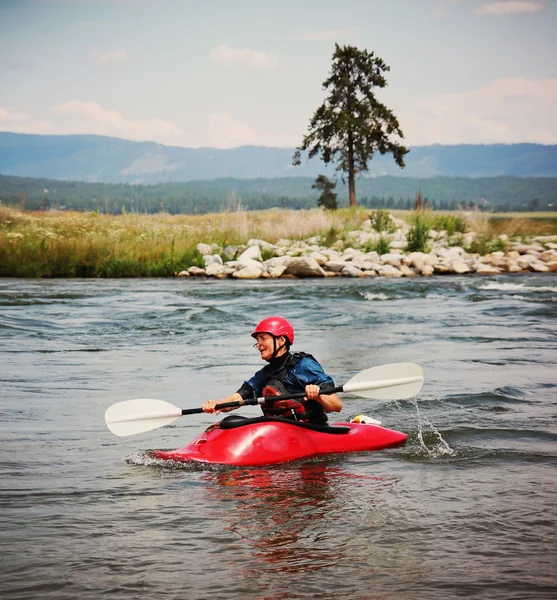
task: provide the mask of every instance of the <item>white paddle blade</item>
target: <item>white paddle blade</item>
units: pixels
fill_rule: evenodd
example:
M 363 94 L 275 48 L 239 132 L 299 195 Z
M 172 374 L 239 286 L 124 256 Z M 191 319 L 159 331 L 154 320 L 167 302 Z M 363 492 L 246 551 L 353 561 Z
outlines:
M 347 382 L 343 387 L 344 392 L 353 392 L 360 396 L 373 399 L 400 399 L 409 398 L 417 394 L 422 388 L 424 379 L 423 370 L 419 365 L 412 363 L 399 363 L 379 366 L 362 371 Z
M 109 429 L 117 436 L 128 436 L 152 430 L 169 424 L 182 415 L 181 409 L 165 401 L 154 399 L 135 399 L 117 403 L 109 407 L 105 413 L 105 421 Z

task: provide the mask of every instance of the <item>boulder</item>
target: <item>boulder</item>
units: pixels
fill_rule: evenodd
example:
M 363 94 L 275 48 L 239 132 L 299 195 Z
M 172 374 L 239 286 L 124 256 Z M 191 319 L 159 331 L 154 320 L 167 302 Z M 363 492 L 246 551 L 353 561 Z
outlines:
M 450 262 L 450 270 L 457 274 L 462 274 L 469 273 L 471 270 L 469 266 L 461 259 L 455 259 Z
M 324 277 L 325 273 L 324 271 L 315 260 L 309 257 L 295 257 L 297 258 L 292 258 L 288 261 L 285 275 L 294 275 L 297 277 Z
M 237 247 L 229 245 L 226 247 L 223 252 L 226 259 L 230 261 L 234 259 L 236 255 L 237 249 Z
M 379 271 L 379 275 L 386 277 L 393 277 L 395 278 L 402 277 L 403 273 L 397 268 L 391 265 L 387 264 L 382 267 Z
M 214 276 L 220 273 L 224 270 L 223 265 L 216 262 L 213 262 L 206 266 L 205 273 L 206 276 Z
M 381 255 L 380 259 L 383 264 L 394 267 L 400 267 L 401 263 L 402 256 L 398 254 L 390 253 Z
M 223 261 L 219 254 L 207 254 L 203 257 L 206 269 L 209 265 L 215 264 L 223 266 Z
M 204 255 L 211 254 L 213 253 L 213 249 L 211 245 L 206 244 L 202 243 L 198 243 L 196 247 L 196 249 L 200 254 Z
M 497 274 L 501 273 L 501 269 L 492 265 L 483 263 L 476 263 L 474 267 L 475 272 L 479 274 Z
M 434 272 L 434 266 L 425 264 L 421 267 L 420 272 L 422 276 L 432 276 Z
M 247 266 L 235 272 L 231 276 L 238 279 L 257 279 L 261 277 L 263 272 L 263 268 L 256 268 L 251 266 Z
M 261 248 L 257 245 L 252 245 L 247 248 L 238 258 L 237 260 L 243 264 L 249 265 L 249 262 L 246 261 L 261 261 Z
M 342 269 L 341 274 L 346 277 L 360 277 L 362 274 L 362 270 L 357 267 L 351 264 L 352 263 L 347 263 L 345 267 Z
M 197 267 L 198 266 L 191 266 L 188 270 L 189 274 L 193 276 L 204 276 L 205 274 L 205 269 Z
M 531 271 L 538 272 L 548 272 L 549 268 L 546 263 L 539 261 L 535 261 L 531 263 L 529 267 Z
M 403 276 L 408 277 L 413 277 L 417 276 L 417 272 L 415 271 L 411 268 L 404 264 L 399 267 L 399 269 Z
M 188 271 L 184 270 L 182 271 L 181 271 L 176 275 L 179 277 L 189 277 L 190 275 L 190 273 Z
M 270 266 L 267 271 L 267 275 L 271 278 L 278 278 L 280 277 L 286 272 L 287 268 L 286 264 L 280 264 L 278 265 Z M 265 275 L 265 272 L 262 274 Z
M 347 263 L 345 261 L 337 260 L 330 260 L 332 261 L 327 261 L 324 265 L 325 268 L 329 271 L 336 272 L 340 272 L 345 267 Z

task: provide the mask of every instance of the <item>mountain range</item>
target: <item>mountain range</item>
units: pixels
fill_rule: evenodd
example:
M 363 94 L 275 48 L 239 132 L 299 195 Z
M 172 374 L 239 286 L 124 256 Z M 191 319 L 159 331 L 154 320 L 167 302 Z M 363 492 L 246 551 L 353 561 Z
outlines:
M 293 148 L 246 146 L 229 149 L 203 148 L 187 148 L 163 145 L 152 142 L 138 142 L 97 135 L 37 135 L 0 132 L 0 174 L 18 176 L 90 182 L 155 184 L 156 183 L 213 180 L 221 178 L 253 179 L 260 178 L 314 177 L 322 173 L 331 178 L 336 174 L 331 166 L 327 167 L 318 159 L 303 162 L 299 167 L 292 166 Z M 399 169 L 390 156 L 377 155 L 369 164 L 368 177 L 391 176 L 422 178 L 439 177 L 487 177 L 504 176 L 527 177 L 557 177 L 557 145 L 519 144 L 413 146 L 406 158 L 406 168 Z

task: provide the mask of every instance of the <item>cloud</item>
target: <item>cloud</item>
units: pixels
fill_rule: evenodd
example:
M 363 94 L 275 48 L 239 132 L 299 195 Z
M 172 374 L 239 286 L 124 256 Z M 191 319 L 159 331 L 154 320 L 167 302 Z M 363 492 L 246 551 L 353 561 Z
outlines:
M 404 115 L 403 111 L 399 111 L 401 125 L 409 144 L 500 143 L 534 142 L 545 144 L 557 144 L 557 138 L 557 78 L 549 79 L 528 80 L 520 78 L 506 78 L 497 80 L 481 88 L 461 93 L 446 94 L 435 97 L 422 99 L 418 105 Z
M 123 62 L 127 61 L 129 57 L 127 51 L 124 49 L 117 49 L 102 53 L 98 53 L 97 56 L 98 60 L 103 63 L 114 62 Z
M 211 51 L 211 60 L 216 63 L 231 66 L 241 66 L 256 70 L 272 70 L 277 66 L 278 60 L 276 56 L 247 48 L 231 48 L 224 44 L 220 44 Z
M 15 112 L 0 106 L 0 131 L 7 131 L 15 133 L 47 133 L 49 126 L 48 122 L 34 120 L 32 116 L 23 112 Z
M 300 41 L 326 41 L 335 40 L 355 35 L 360 31 L 360 27 L 346 27 L 342 28 L 316 31 L 295 35 L 294 38 Z
M 482 5 L 474 11 L 476 14 L 498 16 L 538 12 L 544 9 L 545 5 L 541 2 L 537 1 L 502 1 L 500 2 L 494 2 Z
M 114 110 L 105 109 L 97 103 L 74 100 L 51 107 L 50 112 L 54 120 L 51 126 L 52 130 L 62 134 L 77 133 L 90 133 L 120 137 L 137 141 L 154 140 L 164 143 L 172 143 L 176 141 L 180 133 L 177 127 L 172 123 L 163 119 L 155 118 L 144 120 L 128 120 L 120 113 Z
M 234 119 L 228 114 L 220 113 L 218 114 L 213 114 L 209 116 L 209 130 L 208 132 L 209 146 L 220 148 L 230 148 L 243 145 L 258 144 L 258 137 L 254 130 L 248 125 Z

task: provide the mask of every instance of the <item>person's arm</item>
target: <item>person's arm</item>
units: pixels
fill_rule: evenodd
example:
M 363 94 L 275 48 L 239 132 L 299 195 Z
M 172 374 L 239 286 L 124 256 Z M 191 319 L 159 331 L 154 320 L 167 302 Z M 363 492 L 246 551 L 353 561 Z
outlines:
M 326 413 L 333 412 L 340 412 L 342 408 L 342 403 L 339 397 L 336 393 L 330 394 L 320 394 L 320 388 L 318 385 L 310 384 L 305 386 L 306 400 L 314 400 L 320 403 Z

